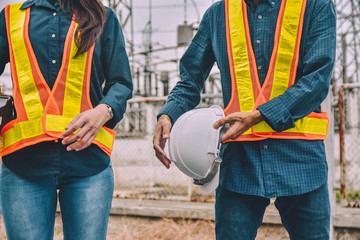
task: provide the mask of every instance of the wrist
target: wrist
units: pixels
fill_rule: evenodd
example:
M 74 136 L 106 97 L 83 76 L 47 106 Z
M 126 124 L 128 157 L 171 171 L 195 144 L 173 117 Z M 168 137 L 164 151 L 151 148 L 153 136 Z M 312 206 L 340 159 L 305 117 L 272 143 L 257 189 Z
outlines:
M 160 116 L 158 120 L 159 121 L 165 120 L 166 121 L 170 121 L 171 123 L 171 119 L 168 115 L 164 114 Z
M 254 125 L 260 122 L 265 120 L 266 119 L 264 115 L 263 116 L 259 110 L 256 110 L 252 112 L 252 116 L 254 124 Z
M 108 105 L 103 103 L 101 104 L 99 104 L 96 108 L 100 110 L 101 111 L 101 115 L 104 116 L 104 123 L 105 123 L 111 119 L 113 118 L 112 108 Z

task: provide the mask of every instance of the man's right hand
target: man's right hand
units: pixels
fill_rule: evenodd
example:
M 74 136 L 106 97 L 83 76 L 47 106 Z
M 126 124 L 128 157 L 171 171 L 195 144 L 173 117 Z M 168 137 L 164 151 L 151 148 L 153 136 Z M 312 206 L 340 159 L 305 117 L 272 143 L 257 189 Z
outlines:
M 165 144 L 168 138 L 170 137 L 171 121 L 170 117 L 167 115 L 162 115 L 159 119 L 157 124 L 153 138 L 153 149 L 154 147 L 156 157 L 157 157 L 169 170 L 171 161 L 170 160 L 167 156 L 164 150 Z

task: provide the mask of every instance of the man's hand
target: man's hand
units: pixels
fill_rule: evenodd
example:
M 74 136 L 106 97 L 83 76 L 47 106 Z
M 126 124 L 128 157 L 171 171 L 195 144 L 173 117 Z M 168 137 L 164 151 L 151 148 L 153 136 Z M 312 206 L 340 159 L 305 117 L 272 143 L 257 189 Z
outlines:
M 234 140 L 236 139 L 254 125 L 266 119 L 265 118 L 257 109 L 256 111 L 248 112 L 237 112 L 230 114 L 224 118 L 220 119 L 214 123 L 213 127 L 217 129 L 222 126 L 229 122 L 230 126 L 230 127 L 222 137 L 220 142 L 224 142 L 230 139 Z
M 170 117 L 166 115 L 162 115 L 159 119 L 157 124 L 153 138 L 153 149 L 154 147 L 156 157 L 157 157 L 169 170 L 171 161 L 170 160 L 166 155 L 165 151 L 164 150 L 165 144 L 168 138 L 170 137 L 171 121 Z
M 62 133 L 61 138 L 63 138 L 62 143 L 63 145 L 72 144 L 67 147 L 68 151 L 74 150 L 79 151 L 84 149 L 89 146 L 94 139 L 97 135 L 104 124 L 111 118 L 108 112 L 108 107 L 104 104 L 100 104 L 93 109 L 91 109 L 83 112 L 79 114 L 69 123 L 65 129 L 66 131 Z M 78 130 L 79 130 L 75 135 L 69 136 L 73 133 Z

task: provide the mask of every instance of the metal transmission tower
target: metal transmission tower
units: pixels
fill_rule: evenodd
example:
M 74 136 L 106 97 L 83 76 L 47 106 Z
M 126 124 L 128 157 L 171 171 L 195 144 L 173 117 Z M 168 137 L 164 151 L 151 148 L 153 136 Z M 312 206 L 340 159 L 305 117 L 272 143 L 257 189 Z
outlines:
M 152 23 L 152 0 L 149 0 L 149 19 L 143 31 L 143 37 L 144 35 L 143 41 L 143 45 L 145 48 L 145 52 L 144 56 L 145 56 L 144 77 L 145 82 L 144 83 L 145 88 L 144 93 L 144 97 L 152 96 L 152 76 L 153 72 L 152 67 L 152 52 L 153 48 L 152 37 L 153 30 Z
M 337 54 L 333 80 L 333 86 L 338 86 L 342 83 L 360 82 L 360 58 L 359 60 L 360 52 L 359 54 L 360 46 L 360 0 L 335 0 L 336 11 L 337 15 Z M 336 87 L 334 94 L 337 94 L 337 87 Z
M 124 37 L 127 45 L 129 58 L 132 75 L 134 80 L 136 79 L 135 92 L 136 95 L 141 95 L 140 91 L 141 85 L 144 89 L 142 95 L 145 96 L 152 96 L 152 71 L 151 67 L 152 61 L 151 57 L 152 49 L 152 7 L 151 9 L 152 4 L 151 0 L 149 0 L 149 20 L 146 24 L 145 28 L 142 32 L 144 37 L 142 45 L 145 47 L 144 51 L 140 55 L 145 55 L 145 62 L 143 65 L 141 62 L 139 67 L 139 62 L 135 56 L 140 54 L 135 52 L 134 25 L 134 21 L 133 0 L 103 0 L 103 2 L 107 4 L 108 7 L 112 9 L 118 14 L 120 23 L 124 33 Z M 144 75 L 144 82 L 140 82 L 140 68 L 145 68 L 143 69 Z M 137 67 L 136 72 L 135 69 L 136 65 Z
M 124 37 L 126 42 L 126 44 L 129 49 L 128 53 L 130 62 L 131 70 L 132 74 L 134 74 L 134 65 L 135 61 L 134 56 L 134 29 L 133 8 L 133 0 L 103 0 L 104 4 L 106 2 L 108 7 L 114 10 L 114 12 L 118 14 L 120 23 L 124 33 Z
M 337 17 L 337 36 L 336 59 L 332 81 L 332 86 L 333 94 L 336 98 L 338 95 L 339 87 L 343 84 L 360 83 L 360 14 L 360 0 L 334 0 Z M 355 89 L 346 91 L 344 98 L 344 113 L 346 118 L 345 127 L 351 127 L 360 126 L 360 106 L 359 102 L 360 98 L 360 93 Z M 335 121 L 338 122 L 339 118 L 337 112 L 338 108 L 335 108 Z

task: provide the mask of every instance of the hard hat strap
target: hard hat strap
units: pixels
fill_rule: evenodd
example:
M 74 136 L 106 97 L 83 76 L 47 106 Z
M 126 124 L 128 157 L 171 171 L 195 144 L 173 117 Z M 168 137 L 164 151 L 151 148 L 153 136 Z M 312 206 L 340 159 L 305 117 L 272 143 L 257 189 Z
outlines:
M 221 161 L 222 161 L 220 157 L 217 157 L 214 161 L 205 177 L 201 179 L 194 179 L 194 184 L 199 185 L 203 185 L 211 181 L 215 176 L 219 170 Z

